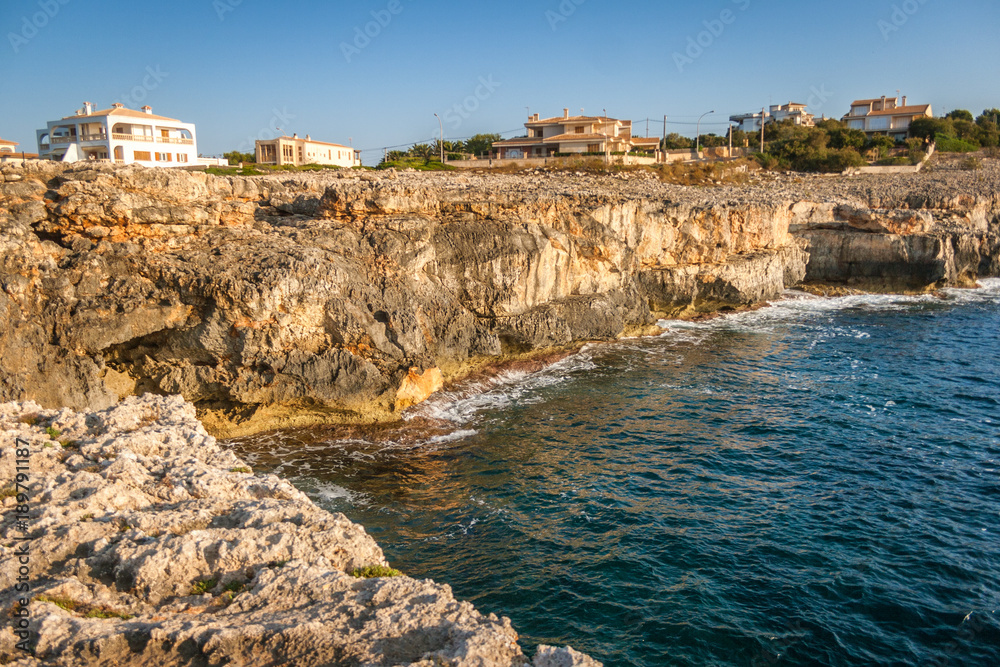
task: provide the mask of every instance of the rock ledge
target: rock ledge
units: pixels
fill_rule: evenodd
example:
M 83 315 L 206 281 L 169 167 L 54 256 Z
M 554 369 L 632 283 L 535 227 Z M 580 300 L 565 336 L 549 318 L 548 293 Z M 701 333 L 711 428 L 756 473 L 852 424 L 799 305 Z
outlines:
M 21 598 L 28 595 L 33 656 L 19 650 L 11 622 L 0 631 L 0 662 L 21 665 L 423 665 L 538 665 L 566 667 L 600 664 L 568 648 L 539 647 L 533 664 L 523 654 L 509 619 L 480 613 L 469 603 L 456 601 L 449 586 L 404 577 L 361 579 L 349 574 L 360 567 L 387 564 L 382 551 L 362 527 L 318 507 L 284 479 L 253 474 L 244 461 L 220 447 L 196 419 L 194 407 L 179 397 L 144 395 L 99 412 L 76 413 L 68 409 L 46 411 L 33 402 L 0 404 L 0 425 L 5 443 L 0 460 L 4 480 L 15 480 L 15 437 L 28 443 L 30 453 L 27 527 L 16 524 L 18 498 L 5 497 L 0 556 L 5 564 L 15 563 L 22 544 L 30 545 L 31 591 L 16 593 L 17 568 L 5 565 L 0 575 L 3 609 L 15 615 Z

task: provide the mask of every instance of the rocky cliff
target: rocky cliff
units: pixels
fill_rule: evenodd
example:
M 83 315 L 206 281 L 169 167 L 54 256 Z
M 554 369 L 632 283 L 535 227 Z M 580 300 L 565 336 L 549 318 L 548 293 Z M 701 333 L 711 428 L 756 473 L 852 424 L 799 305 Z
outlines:
M 515 176 L 346 172 L 243 178 L 164 170 L 42 164 L 19 171 L 6 166 L 0 190 L 0 368 L 2 400 L 36 400 L 46 407 L 103 408 L 135 393 L 181 394 L 197 405 L 210 430 L 223 435 L 318 421 L 383 421 L 482 364 L 648 330 L 658 317 L 680 317 L 762 303 L 803 279 L 889 289 L 926 289 L 948 284 L 970 284 L 977 275 L 997 274 L 997 176 L 990 170 L 984 184 L 963 174 L 908 177 L 805 178 L 775 177 L 743 187 L 687 188 L 663 184 L 647 173 L 593 176 L 549 172 Z M 957 181 L 964 196 L 947 194 Z
M 196 419 L 194 408 L 180 398 L 148 395 L 96 413 L 45 410 L 32 403 L 0 403 L 0 474 L 11 483 L 4 487 L 0 580 L 0 605 L 6 611 L 0 634 L 0 661 L 23 667 L 101 665 L 381 665 L 528 666 L 509 619 L 479 613 L 468 603 L 455 601 L 449 586 L 400 576 L 364 578 L 373 566 L 387 566 L 381 550 L 363 529 L 342 516 L 321 510 L 287 482 L 272 476 L 257 476 L 232 453 L 219 447 Z M 533 658 L 535 667 L 595 666 L 596 662 L 568 648 L 542 647 Z M 12 486 L 18 472 L 23 473 L 20 489 Z

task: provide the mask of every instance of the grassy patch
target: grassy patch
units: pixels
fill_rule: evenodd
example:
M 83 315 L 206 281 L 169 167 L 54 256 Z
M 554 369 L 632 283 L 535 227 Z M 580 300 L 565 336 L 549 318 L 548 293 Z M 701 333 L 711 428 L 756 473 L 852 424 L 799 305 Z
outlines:
M 398 170 L 413 169 L 419 171 L 455 171 L 457 168 L 447 164 L 444 164 L 437 160 L 426 161 L 422 158 L 402 158 L 397 160 L 388 162 L 384 162 L 379 165 L 378 169 L 394 168 Z
M 15 497 L 18 495 L 15 485 L 10 485 L 0 489 L 0 501 L 8 498 Z
M 108 619 L 115 618 L 125 620 L 132 618 L 131 615 L 104 607 L 96 607 L 82 604 L 72 599 L 39 595 L 34 598 L 34 601 L 50 603 L 55 605 L 66 611 L 73 613 L 80 613 L 86 618 L 93 618 Z
M 46 434 L 53 440 L 55 440 L 61 435 L 61 431 L 51 426 L 47 426 L 45 430 Z
M 37 415 L 26 415 L 21 417 L 20 422 L 27 425 L 32 426 L 37 425 L 39 420 Z
M 209 592 L 217 586 L 217 579 L 213 578 L 207 578 L 205 579 L 197 580 L 192 586 L 190 590 L 190 595 L 203 595 Z
M 65 449 L 70 450 L 74 450 L 78 451 L 80 448 L 76 441 L 70 440 L 60 441 L 61 446 Z
M 251 474 L 252 470 L 248 467 L 244 466 L 239 466 L 241 467 L 236 467 L 230 468 L 229 472 L 238 473 Z
M 351 575 L 358 578 L 380 578 L 402 576 L 401 572 L 393 568 L 382 565 L 372 565 L 356 569 L 350 573 Z

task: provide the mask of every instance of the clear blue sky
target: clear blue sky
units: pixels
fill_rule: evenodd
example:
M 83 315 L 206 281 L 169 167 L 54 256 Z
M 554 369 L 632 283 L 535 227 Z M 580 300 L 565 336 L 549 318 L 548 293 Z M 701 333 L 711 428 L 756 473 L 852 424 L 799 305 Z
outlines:
M 894 94 L 898 88 L 913 103 L 933 103 L 936 115 L 957 108 L 1000 107 L 1000 4 L 994 0 L 843 0 L 835 2 L 760 0 L 653 1 L 565 0 L 475 2 L 464 0 L 283 1 L 253 0 L 0 0 L 0 85 L 0 136 L 36 151 L 34 130 L 93 101 L 101 109 L 117 101 L 197 124 L 200 152 L 208 155 L 250 146 L 250 138 L 270 138 L 274 128 L 366 149 L 365 164 L 377 163 L 382 147 L 432 140 L 437 134 L 436 111 L 443 117 L 446 138 L 459 139 L 484 131 L 520 135 L 528 112 L 558 116 L 563 108 L 636 120 L 635 132 L 644 135 L 648 116 L 652 136 L 661 134 L 663 114 L 670 116 L 668 129 L 693 136 L 698 114 L 713 110 L 702 130 L 723 133 L 728 115 L 790 100 L 809 104 L 816 115 L 843 116 L 853 99 Z M 354 40 L 366 29 L 375 36 Z

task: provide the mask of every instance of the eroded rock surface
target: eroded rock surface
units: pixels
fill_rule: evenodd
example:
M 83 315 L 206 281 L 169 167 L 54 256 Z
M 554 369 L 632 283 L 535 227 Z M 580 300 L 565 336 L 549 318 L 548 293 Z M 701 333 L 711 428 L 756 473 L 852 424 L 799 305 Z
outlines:
M 6 481 L 15 479 L 15 437 L 25 441 L 30 452 L 27 526 L 16 525 L 17 497 L 3 499 L 0 606 L 17 617 L 20 595 L 29 597 L 32 657 L 21 652 L 9 621 L 0 630 L 0 660 L 26 666 L 131 665 L 450 665 L 461 666 L 528 665 L 509 619 L 479 613 L 471 604 L 455 600 L 448 585 L 399 577 L 362 579 L 350 575 L 355 569 L 386 564 L 382 551 L 358 524 L 320 509 L 287 482 L 272 476 L 256 476 L 236 455 L 219 447 L 196 419 L 194 407 L 181 398 L 146 395 L 101 412 L 49 411 L 29 402 L 0 404 L 0 426 L 5 444 L 0 453 L 0 473 Z M 573 650 L 541 648 L 533 664 L 566 666 L 599 664 Z M 18 548 L 29 547 L 31 591 L 16 593 Z
M 491 362 L 650 330 L 657 318 L 690 316 L 763 303 L 801 280 L 849 284 L 862 289 L 917 291 L 966 284 L 1000 270 L 1000 170 L 989 160 L 981 173 L 941 170 L 914 175 L 841 177 L 763 176 L 743 187 L 696 188 L 667 185 L 642 172 L 609 177 L 547 172 L 526 175 L 336 172 L 242 178 L 143 168 L 39 163 L 20 170 L 6 165 L 0 194 L 0 400 L 35 400 L 47 407 L 102 408 L 143 392 L 181 395 L 195 403 L 212 433 L 230 435 L 315 422 L 388 421 L 436 389 Z

